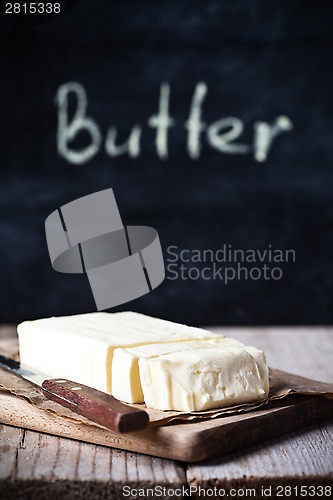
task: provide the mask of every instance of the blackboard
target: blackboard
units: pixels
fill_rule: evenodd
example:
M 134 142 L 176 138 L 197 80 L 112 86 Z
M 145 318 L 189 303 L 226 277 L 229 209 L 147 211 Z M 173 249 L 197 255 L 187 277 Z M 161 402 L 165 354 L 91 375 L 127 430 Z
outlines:
M 156 290 L 115 310 L 131 309 L 191 324 L 331 324 L 333 320 L 333 139 L 333 39 L 331 2 L 300 1 L 272 3 L 256 0 L 164 1 L 132 1 L 112 2 L 81 0 L 65 14 L 40 24 L 14 29 L 8 15 L 1 19 L 0 93 L 1 115 L 0 156 L 1 179 L 0 190 L 0 321 L 7 321 L 92 311 L 96 309 L 85 275 L 59 274 L 52 269 L 46 245 L 44 223 L 50 213 L 69 201 L 103 189 L 113 188 L 125 225 L 150 225 L 158 231 L 166 265 L 166 279 Z M 229 269 L 226 283 L 225 267 L 235 269 L 235 277 Z

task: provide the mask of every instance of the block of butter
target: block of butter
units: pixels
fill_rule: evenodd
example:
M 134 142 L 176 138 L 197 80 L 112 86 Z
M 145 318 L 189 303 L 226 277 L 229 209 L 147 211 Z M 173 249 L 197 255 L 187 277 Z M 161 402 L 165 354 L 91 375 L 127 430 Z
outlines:
M 235 339 L 221 337 L 212 339 L 174 342 L 157 344 L 150 344 L 127 348 L 118 348 L 114 350 L 112 368 L 112 395 L 118 399 L 128 403 L 144 403 L 144 396 L 141 384 L 139 368 L 139 360 L 143 358 L 148 359 L 175 352 L 179 352 L 199 349 L 212 348 L 220 345 L 222 347 L 227 345 L 231 345 L 240 347 L 244 345 Z
M 112 363 L 114 350 L 118 347 L 130 347 L 158 343 L 210 339 L 218 337 L 204 329 L 191 327 L 147 316 L 142 314 L 126 311 L 127 312 L 111 313 L 100 312 L 60 317 L 53 317 L 23 322 L 17 326 L 19 341 L 20 357 L 22 364 L 54 377 L 63 377 L 92 387 L 107 392 L 111 392 L 112 382 Z
M 263 352 L 253 347 L 226 345 L 210 348 L 180 351 L 149 358 L 143 357 L 139 358 L 139 367 L 142 390 L 147 407 L 163 410 L 197 411 L 243 403 L 252 402 L 268 397 L 269 381 L 268 370 Z

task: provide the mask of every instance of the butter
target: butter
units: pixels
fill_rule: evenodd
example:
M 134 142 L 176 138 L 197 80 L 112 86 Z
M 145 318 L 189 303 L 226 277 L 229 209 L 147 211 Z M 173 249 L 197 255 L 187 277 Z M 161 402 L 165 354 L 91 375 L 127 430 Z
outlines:
M 126 348 L 118 348 L 114 350 L 112 368 L 112 393 L 114 397 L 128 403 L 144 403 L 144 396 L 141 384 L 139 368 L 139 360 L 143 358 L 147 359 L 175 352 L 179 352 L 198 349 L 212 348 L 219 345 L 243 346 L 243 344 L 234 339 L 220 337 L 206 340 L 188 341 L 183 341 L 158 344 L 149 344 L 136 347 Z
M 267 398 L 269 389 L 269 383 L 268 370 L 263 352 L 253 347 L 225 345 L 209 348 L 183 351 L 166 354 L 151 358 L 140 358 L 138 363 L 143 394 L 147 407 L 164 410 L 196 411 L 256 401 Z
M 54 377 L 67 378 L 112 394 L 117 398 L 129 403 L 145 403 L 149 407 L 164 410 L 194 411 L 256 401 L 267 397 L 269 388 L 268 370 L 263 352 L 253 347 L 248 347 L 234 339 L 225 338 L 203 329 L 191 327 L 131 312 L 109 313 L 98 312 L 73 316 L 55 317 L 23 322 L 18 327 L 21 364 Z
M 55 317 L 23 322 L 17 328 L 19 339 L 20 357 L 22 364 L 53 377 L 63 377 L 95 388 L 107 392 L 111 392 L 112 376 L 112 363 L 114 350 L 119 347 L 130 347 L 165 342 L 176 342 L 218 337 L 203 329 L 191 327 L 147 316 L 129 311 L 129 312 L 110 313 L 100 312 L 71 316 Z

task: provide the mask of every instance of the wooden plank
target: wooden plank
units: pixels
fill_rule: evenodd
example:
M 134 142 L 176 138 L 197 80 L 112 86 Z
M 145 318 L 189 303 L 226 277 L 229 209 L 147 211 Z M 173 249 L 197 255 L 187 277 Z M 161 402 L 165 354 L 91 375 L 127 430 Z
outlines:
M 0 424 L 0 437 L 1 435 L 0 444 L 0 480 L 7 479 L 14 479 L 16 476 L 17 459 L 18 451 L 22 446 L 22 442 L 24 438 L 26 430 Z
M 17 335 L 16 326 L 12 324 L 0 324 L 0 339 L 4 339 L 17 338 Z
M 224 488 L 228 491 L 232 488 L 246 489 L 250 486 L 256 488 L 257 497 L 262 487 L 266 487 L 282 485 L 298 486 L 307 485 L 333 485 L 333 422 L 328 422 L 319 425 L 315 425 L 300 433 L 293 433 L 285 437 L 269 441 L 263 445 L 252 448 L 198 464 L 190 464 L 187 468 L 187 478 L 189 485 L 205 488 Z M 290 499 L 297 497 L 289 495 Z
M 2 450 L 0 466 L 0 483 L 1 499 L 18 498 L 49 498 L 60 494 L 63 499 L 81 498 L 85 495 L 89 498 L 118 498 L 122 496 L 124 484 L 134 488 L 147 488 L 155 484 L 168 487 L 172 486 L 180 488 L 186 485 L 185 469 L 178 464 L 167 460 L 159 459 L 104 447 L 39 433 L 32 431 L 25 431 L 9 426 L 1 426 L 0 433 L 0 440 L 2 444 Z
M 210 328 L 210 329 L 223 335 L 233 337 L 248 345 L 254 345 L 265 352 L 269 366 L 275 368 L 302 376 L 331 383 L 333 382 L 333 328 L 318 327 L 262 328 L 239 328 L 233 327 L 223 328 Z

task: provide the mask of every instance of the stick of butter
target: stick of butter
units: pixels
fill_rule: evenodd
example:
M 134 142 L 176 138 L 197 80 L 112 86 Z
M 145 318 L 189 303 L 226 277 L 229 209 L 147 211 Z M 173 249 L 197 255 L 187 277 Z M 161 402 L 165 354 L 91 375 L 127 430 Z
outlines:
M 92 387 L 107 392 L 111 392 L 112 362 L 114 350 L 118 347 L 126 347 L 165 342 L 178 342 L 213 338 L 218 336 L 203 329 L 191 327 L 147 316 L 142 314 L 126 311 L 127 312 L 111 313 L 100 312 L 61 317 L 54 317 L 24 322 L 18 325 L 17 329 L 19 338 L 20 357 L 22 364 L 55 377 L 63 377 Z
M 206 340 L 187 341 L 183 341 L 158 344 L 150 344 L 127 348 L 118 348 L 114 350 L 112 368 L 112 395 L 118 399 L 128 403 L 144 403 L 144 396 L 141 384 L 139 368 L 139 360 L 143 358 L 147 359 L 171 353 L 197 349 L 210 348 L 220 345 L 231 345 L 241 347 L 245 345 L 234 339 L 220 337 Z
M 139 370 L 144 399 L 147 407 L 164 410 L 196 411 L 250 402 L 267 398 L 269 389 L 269 381 L 268 370 L 263 352 L 253 347 L 238 347 L 225 345 L 207 349 L 190 350 L 166 354 L 156 357 L 139 359 Z

